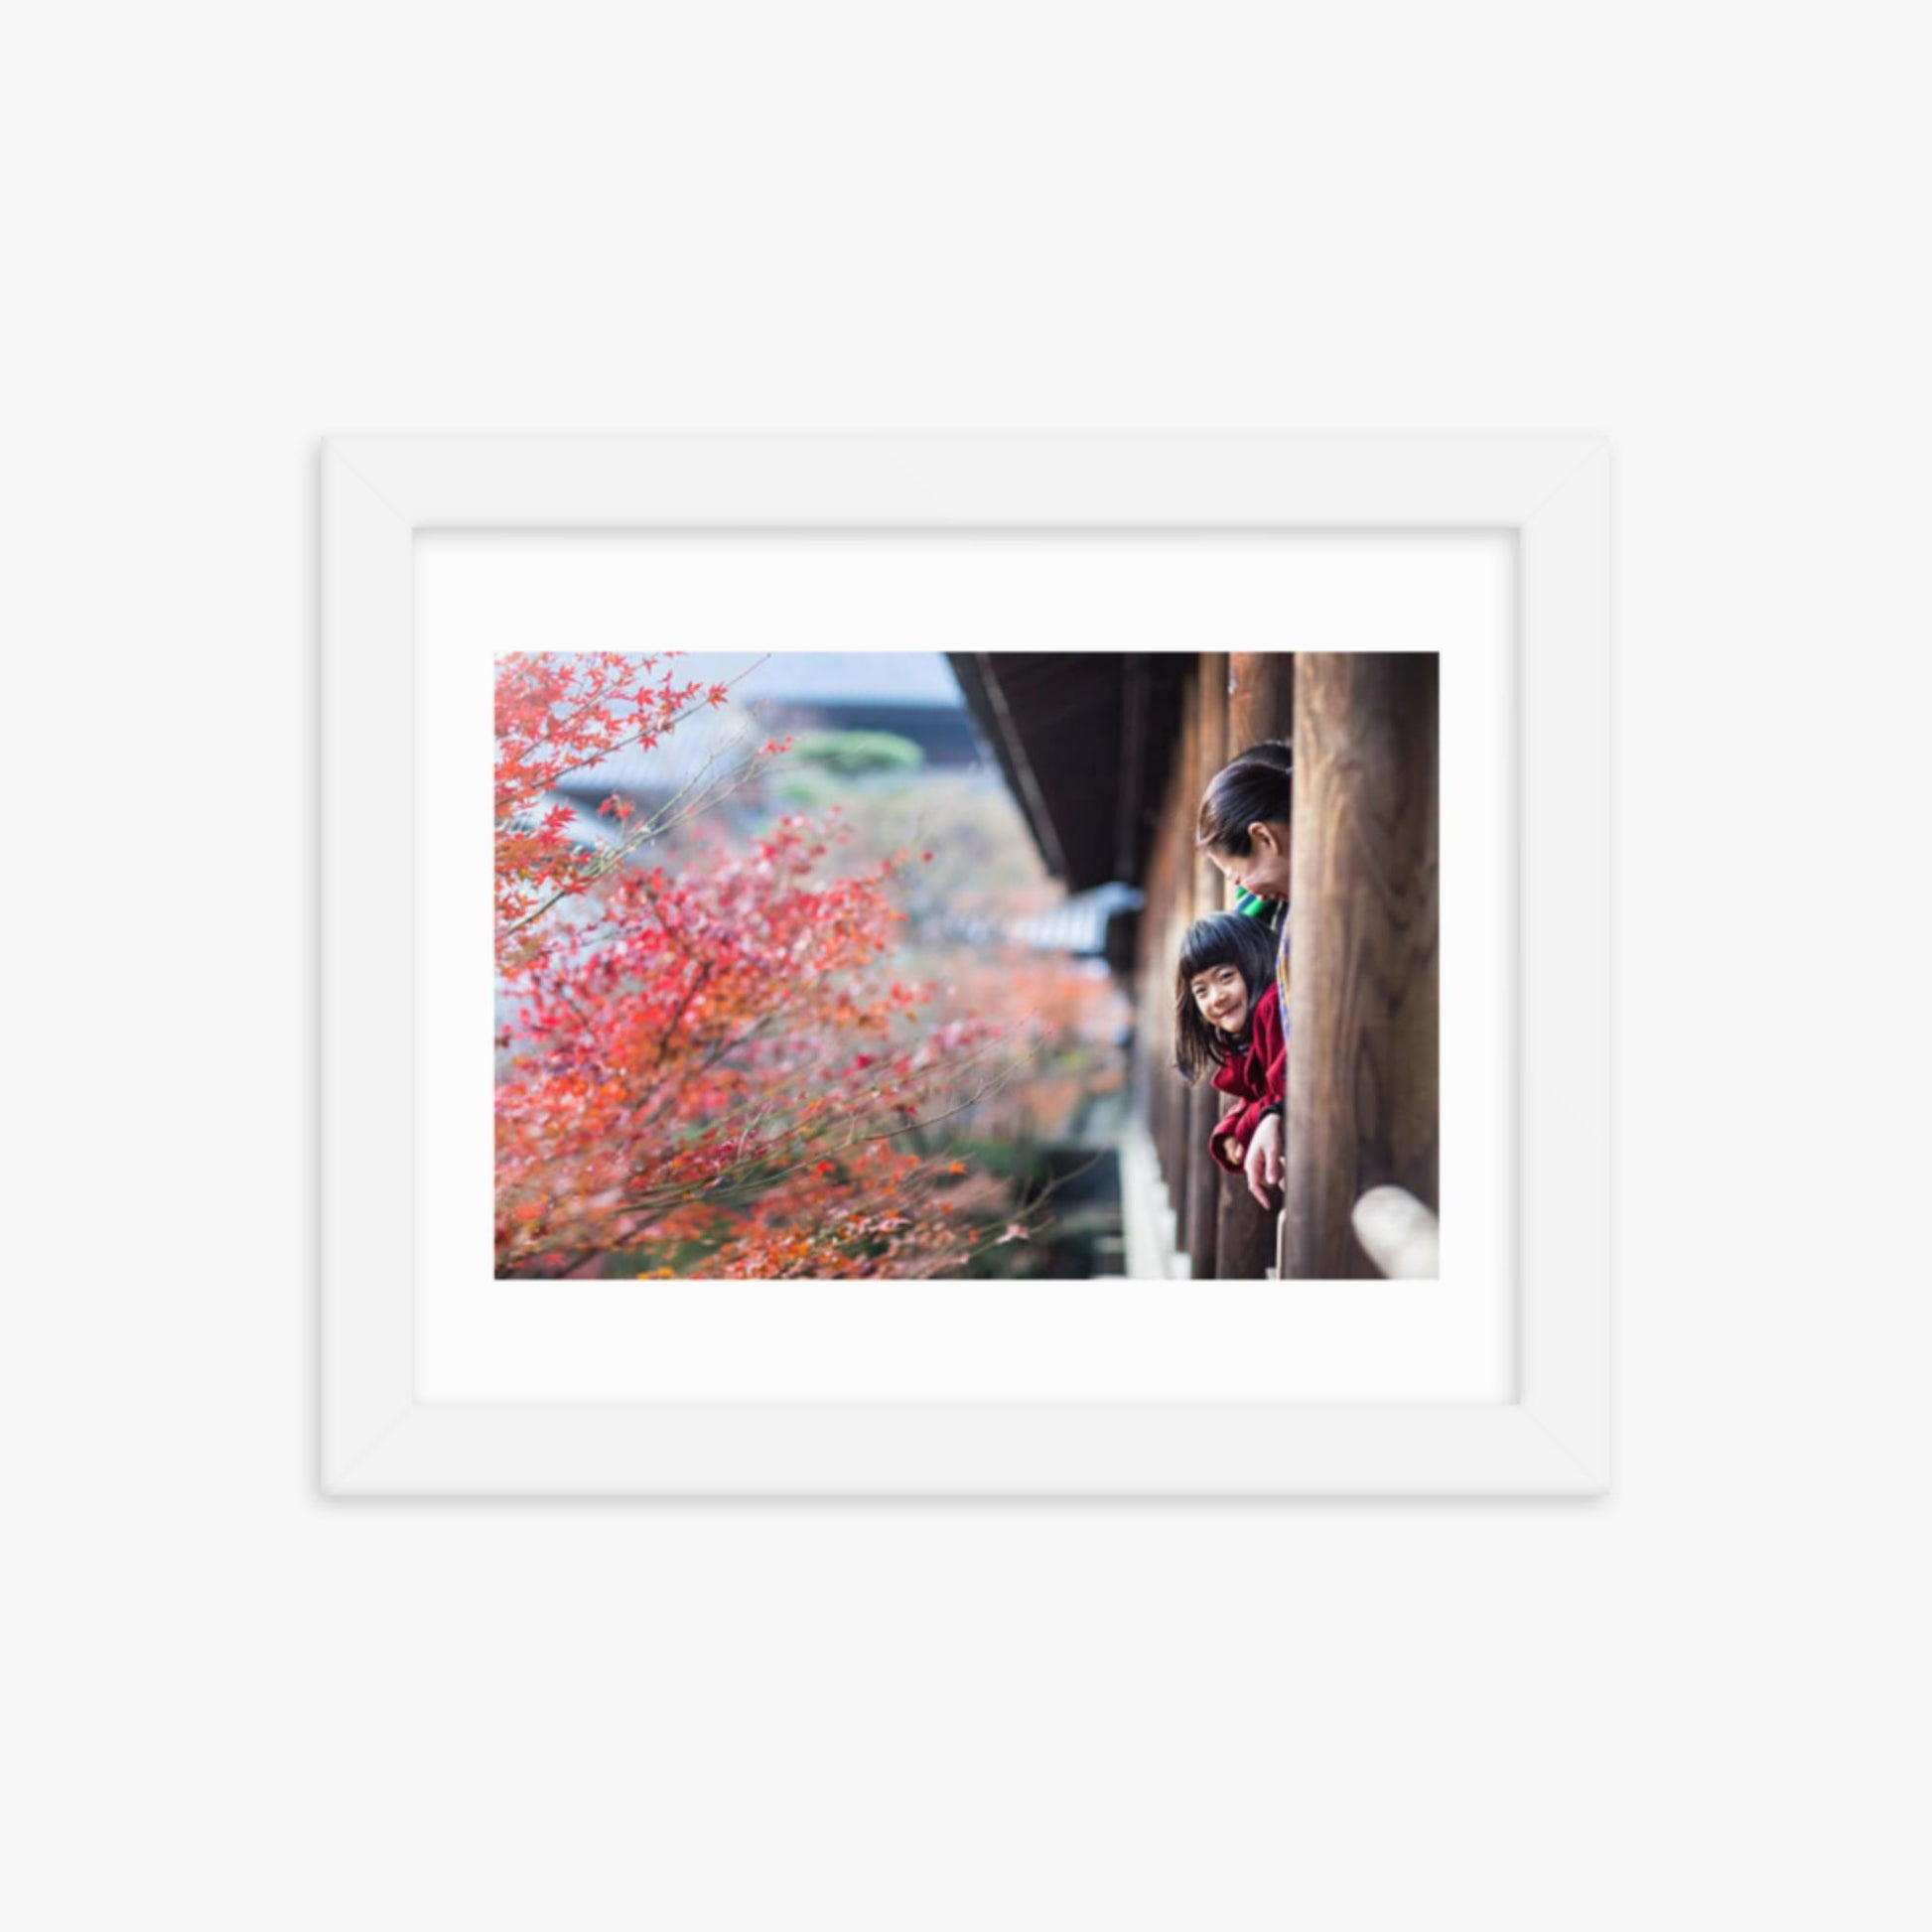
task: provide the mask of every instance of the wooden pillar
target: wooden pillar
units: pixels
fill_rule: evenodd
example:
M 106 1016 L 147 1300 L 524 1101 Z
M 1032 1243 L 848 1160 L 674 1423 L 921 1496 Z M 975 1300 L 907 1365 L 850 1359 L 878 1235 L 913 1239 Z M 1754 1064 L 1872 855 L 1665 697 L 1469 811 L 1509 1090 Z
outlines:
M 1263 740 L 1287 739 L 1292 729 L 1294 697 L 1294 657 L 1287 652 L 1234 653 L 1226 659 L 1228 682 L 1227 734 L 1223 761 Z M 1277 1215 L 1259 1208 L 1242 1179 L 1230 1175 L 1220 1182 L 1216 1234 L 1217 1265 L 1221 1279 L 1261 1280 L 1277 1262 Z
M 1145 942 L 1142 982 L 1142 1027 L 1147 1074 L 1147 1124 L 1161 1177 L 1173 1207 L 1173 1166 L 1177 1083 L 1173 1068 L 1173 1045 L 1171 1001 L 1174 877 L 1170 831 L 1177 773 L 1172 765 L 1154 818 L 1144 887 L 1148 899 L 1141 918 Z
M 1156 1028 L 1157 1015 L 1151 997 L 1157 954 L 1154 911 L 1151 893 L 1139 921 L 1135 987 L 1135 1022 L 1132 1098 L 1135 1110 L 1152 1138 L 1154 1134 L 1155 1110 L 1158 1104 L 1158 1043 Z M 1142 880 L 1143 891 L 1148 891 L 1149 879 L 1145 874 Z
M 1198 709 L 1197 680 L 1182 680 L 1179 731 L 1174 750 L 1168 809 L 1162 828 L 1172 879 L 1168 945 L 1165 950 L 1164 990 L 1170 1002 L 1179 943 L 1191 916 L 1194 872 L 1191 853 L 1183 843 L 1183 824 L 1194 779 L 1194 727 Z M 1187 1091 L 1170 1069 L 1171 1103 L 1165 1172 L 1175 1222 L 1175 1247 L 1182 1254 L 1191 1249 L 1189 1169 L 1191 1108 Z
M 1140 1035 L 1144 1061 L 1147 1127 L 1158 1158 L 1165 1160 L 1166 1126 L 1171 1097 L 1169 1022 L 1164 1009 L 1164 963 L 1169 918 L 1166 850 L 1159 831 L 1165 816 L 1165 800 L 1155 822 L 1144 887 L 1148 898 L 1142 915 L 1143 953 Z
M 1258 743 L 1271 740 L 1290 741 L 1294 722 L 1294 654 L 1285 652 L 1234 653 L 1227 659 L 1229 672 L 1229 707 L 1226 756 L 1230 759 Z
M 1224 882 L 1217 868 L 1193 846 L 1194 822 L 1202 789 L 1226 759 L 1228 662 L 1226 654 L 1203 653 L 1198 661 L 1196 718 L 1192 736 L 1191 782 L 1183 797 L 1180 832 L 1188 852 L 1192 894 L 1191 918 L 1198 919 L 1221 909 Z M 1207 1151 L 1207 1140 L 1223 1109 L 1221 1094 L 1203 1078 L 1189 1090 L 1188 1248 L 1193 1279 L 1217 1279 L 1218 1217 L 1223 1174 Z
M 1199 659 L 1199 708 L 1195 736 L 1194 776 L 1184 806 L 1182 836 L 1193 870 L 1195 919 L 1223 908 L 1225 881 L 1217 868 L 1193 843 L 1200 796 L 1210 778 L 1227 759 L 1229 659 L 1226 653 L 1203 653 Z
M 1349 1225 L 1354 1202 L 1370 1187 L 1393 1182 L 1438 1211 L 1438 657 L 1422 653 L 1300 653 L 1295 663 L 1295 761 L 1287 1198 L 1282 1246 L 1282 1272 L 1295 1279 L 1339 1279 L 1374 1275 Z

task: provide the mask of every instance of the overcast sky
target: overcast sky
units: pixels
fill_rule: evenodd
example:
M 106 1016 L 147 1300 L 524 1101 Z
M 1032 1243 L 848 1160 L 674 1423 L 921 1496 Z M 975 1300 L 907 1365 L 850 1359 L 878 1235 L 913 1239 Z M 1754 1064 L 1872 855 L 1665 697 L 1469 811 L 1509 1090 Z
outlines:
M 760 665 L 759 653 L 692 652 L 674 661 L 672 667 L 680 681 L 690 677 L 723 682 L 750 673 L 734 691 L 734 702 L 755 702 L 759 698 L 799 702 L 880 702 L 952 708 L 964 702 L 946 658 L 933 652 L 780 652 L 769 653 Z
M 709 757 L 744 739 L 755 745 L 765 736 L 760 704 L 868 702 L 950 709 L 964 706 L 963 696 L 943 655 L 927 652 L 793 652 L 754 653 L 690 652 L 658 667 L 670 670 L 676 682 L 733 683 L 730 703 L 716 710 L 703 708 L 684 720 L 662 744 L 646 756 L 626 750 L 595 769 L 597 780 L 614 783 L 644 775 L 644 759 L 653 782 L 675 782 Z

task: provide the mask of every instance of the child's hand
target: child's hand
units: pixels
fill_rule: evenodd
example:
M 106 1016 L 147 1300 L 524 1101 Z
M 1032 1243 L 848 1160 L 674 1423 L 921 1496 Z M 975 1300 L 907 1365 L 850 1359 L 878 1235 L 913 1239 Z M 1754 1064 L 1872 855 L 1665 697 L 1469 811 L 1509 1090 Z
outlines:
M 1282 1115 L 1271 1113 L 1264 1117 L 1248 1150 L 1244 1166 L 1250 1192 L 1264 1210 L 1271 1210 L 1275 1204 L 1269 1197 L 1270 1191 L 1280 1187 L 1282 1176 Z

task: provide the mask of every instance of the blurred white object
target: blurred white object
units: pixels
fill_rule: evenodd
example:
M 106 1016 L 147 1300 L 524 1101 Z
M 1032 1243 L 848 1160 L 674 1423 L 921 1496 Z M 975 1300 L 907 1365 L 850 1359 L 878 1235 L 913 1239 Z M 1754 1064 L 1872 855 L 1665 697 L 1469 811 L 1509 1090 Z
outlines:
M 1352 1225 L 1357 1238 L 1383 1276 L 1393 1279 L 1439 1279 L 1439 1223 L 1436 1215 L 1411 1193 L 1392 1184 L 1371 1188 L 1359 1198 L 1352 1212 Z

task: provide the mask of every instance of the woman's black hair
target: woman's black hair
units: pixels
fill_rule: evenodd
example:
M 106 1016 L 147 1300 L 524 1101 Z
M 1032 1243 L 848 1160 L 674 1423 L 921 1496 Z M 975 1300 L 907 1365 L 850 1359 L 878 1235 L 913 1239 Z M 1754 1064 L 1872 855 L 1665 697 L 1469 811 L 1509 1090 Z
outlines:
M 1277 936 L 1262 921 L 1241 913 L 1220 912 L 1191 923 L 1182 940 L 1177 973 L 1174 1035 L 1176 1070 L 1190 1083 L 1229 1061 L 1241 1044 L 1207 1023 L 1190 992 L 1192 979 L 1216 967 L 1232 965 L 1240 969 L 1250 996 L 1250 1015 L 1275 978 Z
M 1272 765 L 1286 773 L 1292 770 L 1292 746 L 1284 740 L 1267 740 L 1259 743 L 1236 755 L 1229 762 L 1259 762 Z
M 1230 857 L 1247 857 L 1252 848 L 1248 827 L 1257 822 L 1288 821 L 1292 818 L 1292 770 L 1285 747 L 1273 743 L 1257 747 L 1217 772 L 1204 793 L 1198 814 L 1195 847 L 1222 853 Z

